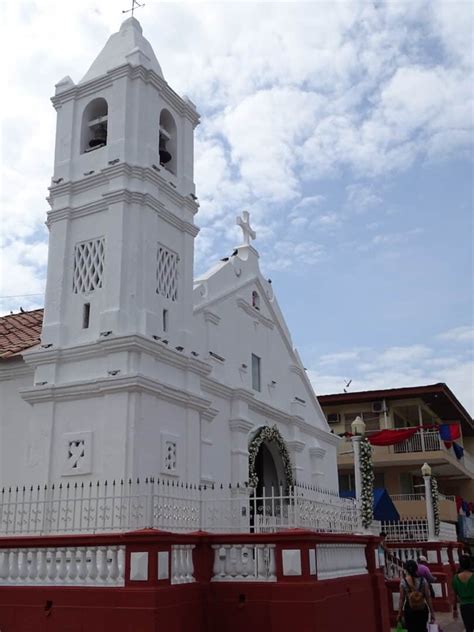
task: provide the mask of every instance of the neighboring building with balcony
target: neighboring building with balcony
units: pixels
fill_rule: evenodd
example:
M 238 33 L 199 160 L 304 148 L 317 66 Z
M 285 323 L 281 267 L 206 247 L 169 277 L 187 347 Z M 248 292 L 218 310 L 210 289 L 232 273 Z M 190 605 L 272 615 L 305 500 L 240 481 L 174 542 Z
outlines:
M 351 424 L 358 415 L 365 421 L 367 435 L 379 430 L 418 427 L 422 427 L 409 440 L 389 446 L 373 446 L 373 458 L 376 487 L 386 488 L 399 511 L 401 519 L 420 518 L 426 515 L 423 480 L 420 469 L 424 462 L 428 462 L 438 480 L 440 496 L 439 510 L 441 521 L 456 523 L 459 517 L 454 496 L 460 496 L 474 502 L 474 424 L 472 418 L 445 383 L 438 383 L 433 385 L 324 395 L 318 398 L 333 432 L 337 434 L 351 433 Z M 353 453 L 350 438 L 340 442 L 338 457 L 339 482 L 341 492 L 354 490 Z M 438 426 L 444 423 L 459 423 L 462 435 L 455 442 L 463 448 L 463 455 L 458 459 L 454 450 L 440 438 Z

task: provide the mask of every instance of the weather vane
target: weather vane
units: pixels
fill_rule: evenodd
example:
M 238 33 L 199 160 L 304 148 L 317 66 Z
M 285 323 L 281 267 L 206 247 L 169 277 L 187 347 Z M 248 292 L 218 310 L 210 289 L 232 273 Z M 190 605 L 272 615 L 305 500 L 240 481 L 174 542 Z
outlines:
M 136 0 L 132 0 L 132 6 L 131 8 L 126 10 L 122 10 L 122 13 L 126 14 L 127 13 L 131 12 L 133 18 L 134 13 L 134 10 L 137 8 L 141 8 L 145 6 L 145 3 L 141 4 Z

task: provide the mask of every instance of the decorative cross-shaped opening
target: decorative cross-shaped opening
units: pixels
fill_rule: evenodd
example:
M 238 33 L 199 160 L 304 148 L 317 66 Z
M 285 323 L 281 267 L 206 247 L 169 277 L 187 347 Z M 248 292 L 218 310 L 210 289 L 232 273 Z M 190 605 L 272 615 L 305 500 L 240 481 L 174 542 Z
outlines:
M 81 462 L 85 456 L 85 440 L 76 440 L 74 441 L 69 441 L 68 446 L 68 467 L 74 470 L 80 468 Z

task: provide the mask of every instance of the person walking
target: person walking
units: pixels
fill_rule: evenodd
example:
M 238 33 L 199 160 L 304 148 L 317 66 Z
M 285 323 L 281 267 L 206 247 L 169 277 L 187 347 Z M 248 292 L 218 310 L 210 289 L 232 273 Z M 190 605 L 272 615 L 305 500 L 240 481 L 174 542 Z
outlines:
M 431 597 L 434 598 L 435 596 L 434 590 L 432 584 L 436 582 L 436 578 L 432 574 L 428 566 L 428 560 L 425 556 L 421 555 L 417 558 L 418 574 L 419 577 L 424 577 L 428 583 L 428 587 L 430 592 Z
M 398 613 L 397 622 L 403 622 L 407 632 L 426 632 L 428 621 L 435 623 L 435 617 L 431 597 L 426 579 L 418 576 L 418 570 L 416 560 L 410 560 L 405 563 L 405 578 L 401 580 L 400 585 L 399 611 Z
M 465 628 L 466 632 L 474 632 L 474 574 L 471 570 L 471 561 L 469 555 L 461 555 L 459 561 L 459 567 L 458 572 L 453 576 L 452 585 L 454 593 L 453 616 L 456 620 L 457 616 L 457 604 L 459 600 L 461 615 Z

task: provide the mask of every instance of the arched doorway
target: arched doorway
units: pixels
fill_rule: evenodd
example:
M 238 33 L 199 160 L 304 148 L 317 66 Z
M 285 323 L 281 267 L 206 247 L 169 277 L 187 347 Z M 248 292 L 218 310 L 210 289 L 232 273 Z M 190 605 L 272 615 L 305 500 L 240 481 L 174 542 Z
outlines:
M 250 514 L 251 527 L 257 530 L 266 530 L 283 525 L 287 516 L 287 510 L 290 488 L 294 483 L 292 467 L 286 445 L 277 427 L 263 426 L 256 431 L 249 445 L 249 480 L 252 491 Z
M 271 443 L 265 441 L 260 444 L 255 463 L 255 470 L 258 478 L 258 482 L 254 492 L 258 496 L 280 495 L 280 488 L 284 489 L 286 486 L 284 479 L 284 473 L 283 464 L 280 454 L 275 458 Z

